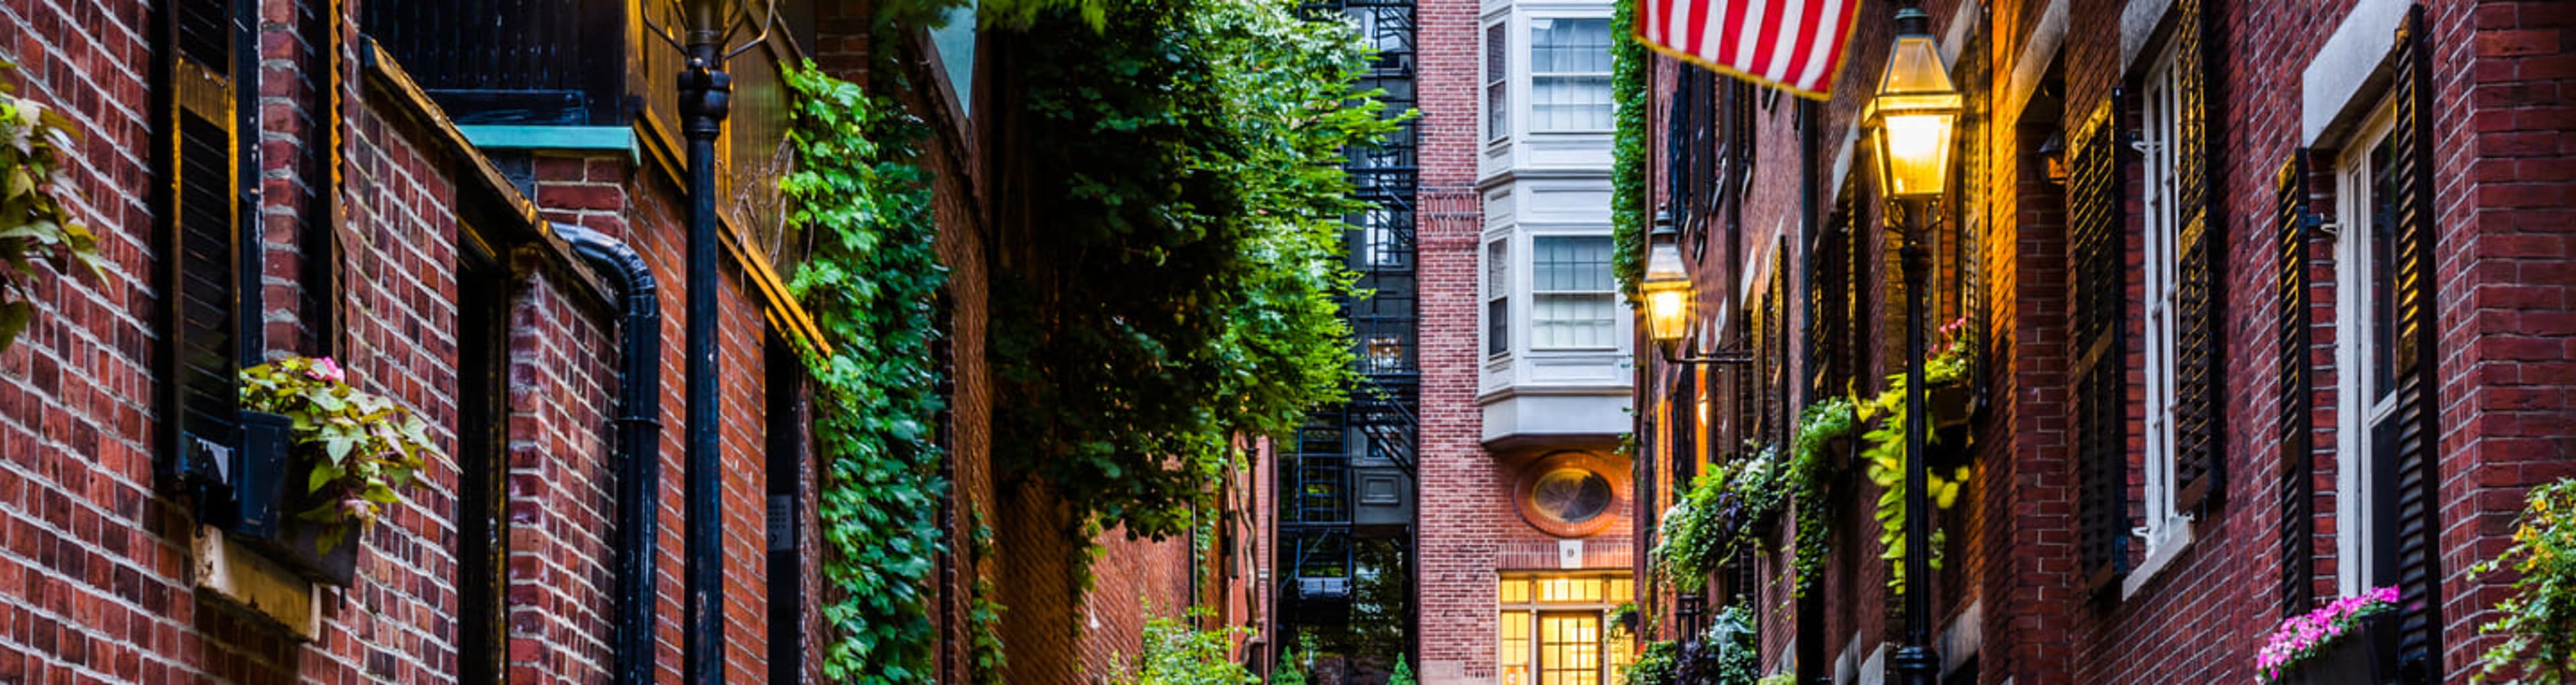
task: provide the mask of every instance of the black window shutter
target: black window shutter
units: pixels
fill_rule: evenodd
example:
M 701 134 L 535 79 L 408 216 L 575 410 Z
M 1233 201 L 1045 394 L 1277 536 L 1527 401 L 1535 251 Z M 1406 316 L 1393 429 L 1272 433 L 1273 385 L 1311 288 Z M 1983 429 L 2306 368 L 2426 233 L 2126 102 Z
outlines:
M 2392 94 L 2396 101 L 2394 180 L 2396 213 L 2394 375 L 2396 386 L 2394 457 L 2397 583 L 2404 605 L 2399 621 L 2399 659 L 2408 682 L 2428 683 L 2440 680 L 2443 624 L 2440 609 L 2438 461 L 2437 332 L 2434 250 L 2438 235 L 2434 214 L 2431 137 L 2431 70 L 2423 5 L 2414 5 L 2396 40 Z
M 2072 398 L 2074 465 L 2078 477 L 2079 577 L 2088 593 L 2114 586 L 2127 570 L 2129 529 L 2127 516 L 2126 399 L 2123 357 L 2125 242 L 2117 149 L 2118 128 L 2113 121 L 2113 96 L 2097 108 L 2078 132 L 2070 153 L 2072 171 L 2067 199 L 2070 223 Z
M 236 77 L 251 58 L 239 0 L 171 0 L 162 3 L 163 165 L 167 185 L 163 187 L 164 275 L 165 401 L 173 417 L 168 455 L 158 470 L 166 483 L 191 470 L 213 468 L 206 460 L 238 443 L 236 370 L 256 352 L 258 317 L 242 315 L 255 308 L 255 295 L 241 285 L 241 273 L 258 273 L 255 245 L 243 239 L 242 209 L 252 189 L 242 180 L 249 175 L 239 136 L 245 109 L 238 104 L 246 94 Z
M 2276 244 L 2280 270 L 2276 280 L 2276 330 L 2279 342 L 2278 397 L 2279 460 L 2282 472 L 2278 495 L 2281 517 L 2279 528 L 2282 558 L 2281 601 L 2284 616 L 2307 612 L 2313 603 L 2313 413 L 2313 381 L 2310 362 L 2312 344 L 2309 289 L 2309 195 L 2305 149 L 2295 150 L 2279 172 L 2277 189 Z
M 2175 32 L 2179 86 L 2177 153 L 2181 231 L 2178 249 L 2178 333 L 2176 342 L 2175 505 L 2179 511 L 2196 511 L 2224 496 L 2223 429 L 2223 254 L 2222 211 L 2215 211 L 2213 171 L 2217 163 L 2212 141 L 2205 13 L 2202 0 L 2179 0 L 2180 28 Z

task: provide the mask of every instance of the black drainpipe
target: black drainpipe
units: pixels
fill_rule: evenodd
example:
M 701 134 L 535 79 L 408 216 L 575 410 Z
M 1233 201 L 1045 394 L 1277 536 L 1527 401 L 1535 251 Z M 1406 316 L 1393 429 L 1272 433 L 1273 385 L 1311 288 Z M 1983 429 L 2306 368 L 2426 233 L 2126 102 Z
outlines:
M 580 256 L 615 284 L 622 295 L 622 346 L 615 463 L 621 467 L 617 488 L 617 590 L 615 615 L 614 682 L 624 685 L 645 685 L 653 682 L 658 599 L 652 567 L 657 554 L 660 469 L 660 405 L 661 315 L 658 305 L 656 280 L 644 259 L 626 243 L 580 226 L 555 224 L 552 229 Z

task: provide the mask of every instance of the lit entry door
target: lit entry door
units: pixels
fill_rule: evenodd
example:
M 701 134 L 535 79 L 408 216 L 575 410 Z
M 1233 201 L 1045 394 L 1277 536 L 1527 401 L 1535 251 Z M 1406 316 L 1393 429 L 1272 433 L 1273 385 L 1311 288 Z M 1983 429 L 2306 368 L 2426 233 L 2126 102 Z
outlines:
M 1624 633 L 1612 634 L 1608 618 L 1633 597 L 1633 581 L 1624 574 L 1577 573 L 1537 575 L 1506 574 L 1499 578 L 1498 658 L 1496 665 L 1499 685 L 1621 685 L 1620 669 L 1633 660 L 1634 638 Z
M 1540 685 L 1600 685 L 1602 672 L 1601 651 L 1603 641 L 1601 616 L 1597 613 L 1541 613 L 1540 618 Z

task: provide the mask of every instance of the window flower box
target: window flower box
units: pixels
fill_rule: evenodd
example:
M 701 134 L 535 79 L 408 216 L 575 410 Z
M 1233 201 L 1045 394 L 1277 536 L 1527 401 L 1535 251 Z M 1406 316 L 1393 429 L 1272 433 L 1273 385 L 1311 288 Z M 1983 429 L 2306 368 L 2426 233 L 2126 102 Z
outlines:
M 2398 597 L 2396 587 L 2386 587 L 2338 600 L 2303 615 L 2287 619 L 2271 635 L 2256 656 L 2256 681 L 2263 685 L 2374 685 L 2392 681 L 2398 676 L 2395 620 Z

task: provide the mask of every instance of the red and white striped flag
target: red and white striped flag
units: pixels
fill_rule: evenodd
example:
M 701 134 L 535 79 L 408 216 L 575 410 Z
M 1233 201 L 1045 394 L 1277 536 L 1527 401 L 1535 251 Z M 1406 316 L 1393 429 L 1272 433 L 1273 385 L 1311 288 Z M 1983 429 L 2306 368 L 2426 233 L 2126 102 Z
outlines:
M 1838 70 L 1860 0 L 1637 0 L 1638 41 L 1653 50 L 1724 73 L 1788 89 L 1808 98 L 1826 99 Z

